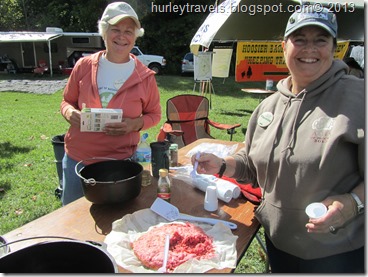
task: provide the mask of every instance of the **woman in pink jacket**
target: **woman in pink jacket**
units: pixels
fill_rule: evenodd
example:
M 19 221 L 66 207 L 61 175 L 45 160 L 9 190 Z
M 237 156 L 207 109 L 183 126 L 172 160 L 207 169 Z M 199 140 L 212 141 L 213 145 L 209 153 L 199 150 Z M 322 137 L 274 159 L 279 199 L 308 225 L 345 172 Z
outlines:
M 106 50 L 98 52 L 90 56 L 78 60 L 71 74 L 66 86 L 61 104 L 61 112 L 64 118 L 70 123 L 70 127 L 65 136 L 65 155 L 63 161 L 63 183 L 62 202 L 64 206 L 84 195 L 80 179 L 75 173 L 75 166 L 81 160 L 84 165 L 91 163 L 93 157 L 106 157 L 118 159 L 132 158 L 140 139 L 140 130 L 144 130 L 159 124 L 161 117 L 161 110 L 159 93 L 154 73 L 140 62 L 134 55 L 130 54 L 137 37 L 143 35 L 143 30 L 138 19 L 137 15 L 130 5 L 124 2 L 114 2 L 107 6 L 98 25 L 100 33 L 105 43 Z M 80 132 L 81 109 L 84 105 L 88 108 L 107 108 L 124 110 L 122 122 L 106 124 L 102 132 Z

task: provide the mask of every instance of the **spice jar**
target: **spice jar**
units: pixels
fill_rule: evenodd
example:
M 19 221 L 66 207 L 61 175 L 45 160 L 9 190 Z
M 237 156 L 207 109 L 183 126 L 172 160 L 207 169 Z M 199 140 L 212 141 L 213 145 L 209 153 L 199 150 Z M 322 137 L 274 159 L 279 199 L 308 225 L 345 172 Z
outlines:
M 166 169 L 160 169 L 159 172 L 159 176 L 157 192 L 157 197 L 158 197 L 166 201 L 170 202 L 171 194 L 171 183 L 168 174 L 168 170 Z

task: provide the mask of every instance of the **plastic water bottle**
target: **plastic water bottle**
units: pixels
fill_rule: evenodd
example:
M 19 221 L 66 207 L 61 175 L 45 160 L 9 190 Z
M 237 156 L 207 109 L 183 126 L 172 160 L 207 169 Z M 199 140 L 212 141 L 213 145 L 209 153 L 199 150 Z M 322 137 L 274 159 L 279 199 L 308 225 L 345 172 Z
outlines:
M 148 143 L 147 142 L 148 134 L 146 133 L 145 132 L 142 136 L 139 144 L 135 154 L 135 160 L 140 163 L 150 163 L 151 161 L 151 149 Z
M 144 133 L 141 138 L 140 142 L 137 148 L 134 159 L 144 167 L 144 170 L 142 174 L 142 186 L 147 186 L 151 184 L 150 164 L 151 162 L 151 150 L 150 146 L 147 142 L 148 134 Z

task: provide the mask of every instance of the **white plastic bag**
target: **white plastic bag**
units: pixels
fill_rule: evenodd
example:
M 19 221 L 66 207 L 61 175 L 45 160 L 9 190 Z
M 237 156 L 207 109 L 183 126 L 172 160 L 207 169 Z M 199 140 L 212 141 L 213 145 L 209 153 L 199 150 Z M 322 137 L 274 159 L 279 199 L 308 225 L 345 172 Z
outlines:
M 189 151 L 187 152 L 186 157 L 190 157 L 199 152 L 211 153 L 221 158 L 234 154 L 238 146 L 238 144 L 230 145 L 226 145 L 215 143 L 201 143 Z

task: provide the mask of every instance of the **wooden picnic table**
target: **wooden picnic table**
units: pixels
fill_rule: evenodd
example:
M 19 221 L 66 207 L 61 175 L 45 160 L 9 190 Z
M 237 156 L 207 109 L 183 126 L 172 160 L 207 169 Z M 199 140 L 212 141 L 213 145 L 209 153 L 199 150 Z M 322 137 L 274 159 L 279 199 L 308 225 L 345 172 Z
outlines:
M 268 90 L 256 88 L 243 88 L 245 89 L 241 89 L 241 91 L 245 92 L 252 96 L 257 97 L 259 101 L 260 102 L 267 97 L 276 92 L 272 90 Z
M 123 204 L 109 205 L 97 205 L 93 204 L 83 197 L 67 205 L 7 233 L 3 237 L 9 242 L 25 238 L 40 236 L 61 236 L 86 241 L 86 240 L 99 242 L 103 242 L 106 235 L 110 233 L 112 229 L 112 223 L 126 215 L 131 214 L 138 210 L 149 208 L 157 197 L 157 179 L 152 176 L 152 184 L 146 187 L 142 187 L 142 191 L 138 197 Z M 255 236 L 260 226 L 259 222 L 254 218 L 254 211 L 256 206 L 242 197 L 234 199 L 227 203 L 219 200 L 219 209 L 215 212 L 209 212 L 203 209 L 204 192 L 194 188 L 183 181 L 173 177 L 171 203 L 179 208 L 180 212 L 195 216 L 204 217 L 210 217 L 233 222 L 239 227 L 235 230 L 232 230 L 234 235 L 239 236 L 236 243 L 238 263 Z M 210 139 L 200 139 L 191 144 L 179 149 L 179 165 L 190 164 L 190 157 L 185 156 L 189 150 L 202 143 L 217 143 L 227 145 L 238 144 L 238 150 L 243 144 L 239 142 Z M 12 251 L 34 244 L 40 240 L 27 240 L 9 245 Z M 211 270 L 207 273 L 231 273 L 235 269 L 227 268 L 220 270 Z M 118 266 L 119 273 L 129 273 L 126 269 Z

